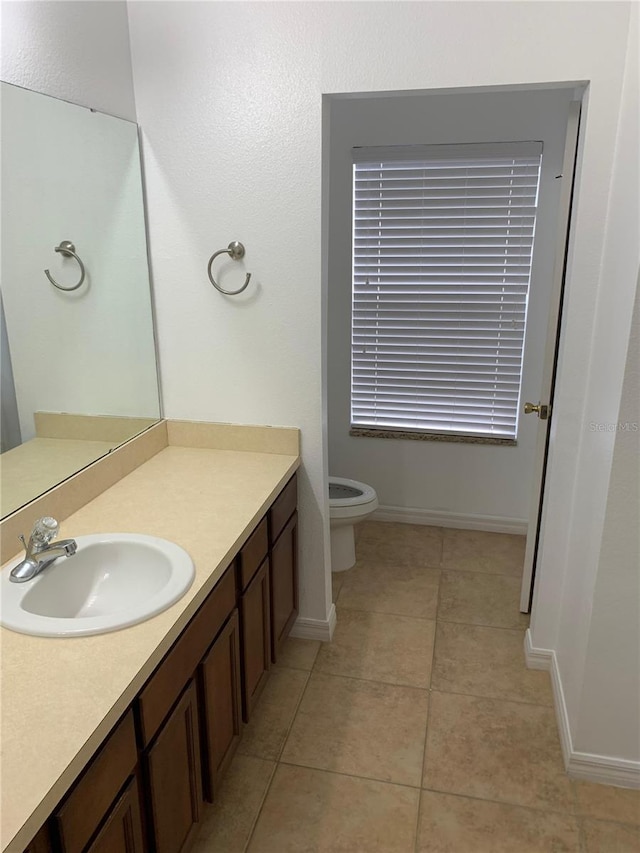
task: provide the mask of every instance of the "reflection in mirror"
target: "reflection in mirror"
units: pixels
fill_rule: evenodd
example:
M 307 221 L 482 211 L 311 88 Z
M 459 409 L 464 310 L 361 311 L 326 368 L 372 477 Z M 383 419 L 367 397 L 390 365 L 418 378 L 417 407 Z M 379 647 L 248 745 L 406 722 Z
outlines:
M 1 516 L 7 515 L 158 420 L 160 414 L 137 124 L 2 82 L 2 240 L 0 320 L 1 346 Z

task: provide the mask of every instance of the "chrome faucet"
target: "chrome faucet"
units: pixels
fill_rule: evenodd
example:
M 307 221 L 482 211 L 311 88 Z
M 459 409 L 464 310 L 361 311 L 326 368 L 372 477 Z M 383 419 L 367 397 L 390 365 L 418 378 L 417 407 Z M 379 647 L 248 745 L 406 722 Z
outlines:
M 25 542 L 24 536 L 19 536 L 25 548 L 25 558 L 10 572 L 10 582 L 22 583 L 32 579 L 59 558 L 72 556 L 76 553 L 77 547 L 76 541 L 71 539 L 52 541 L 59 531 L 59 524 L 53 517 L 43 517 L 35 522 L 28 543 Z

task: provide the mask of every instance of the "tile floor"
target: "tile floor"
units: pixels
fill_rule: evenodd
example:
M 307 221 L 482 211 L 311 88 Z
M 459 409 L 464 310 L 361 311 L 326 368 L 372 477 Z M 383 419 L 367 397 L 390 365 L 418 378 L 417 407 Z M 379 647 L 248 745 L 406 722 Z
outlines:
M 564 774 L 548 674 L 525 669 L 522 640 L 529 620 L 517 611 L 524 544 L 523 537 L 397 524 L 367 522 L 360 526 L 357 566 L 333 577 L 338 623 L 332 644 L 291 639 L 270 677 L 251 724 L 247 726 L 217 803 L 207 809 L 194 853 L 509 853 L 637 853 L 640 849 L 640 792 L 572 781 Z

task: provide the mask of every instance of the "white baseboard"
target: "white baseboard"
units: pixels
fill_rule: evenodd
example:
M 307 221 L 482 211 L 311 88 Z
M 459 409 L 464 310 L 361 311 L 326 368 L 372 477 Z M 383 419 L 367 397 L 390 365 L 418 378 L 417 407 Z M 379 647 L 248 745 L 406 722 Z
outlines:
M 568 714 L 555 650 L 540 649 L 532 646 L 530 628 L 525 633 L 524 649 L 527 666 L 531 669 L 550 671 L 556 717 L 565 767 L 569 777 L 605 784 L 629 788 L 640 788 L 640 762 L 621 759 L 617 757 L 586 753 L 575 750 L 573 746 Z
M 332 603 L 328 618 L 325 620 L 319 620 L 302 617 L 298 617 L 291 630 L 290 636 L 305 639 L 319 640 L 325 642 L 330 642 L 334 633 L 336 622 L 336 614 L 335 605 Z
M 372 520 L 444 527 L 526 535 L 527 531 L 527 520 L 507 517 L 457 513 L 408 507 L 380 506 L 371 516 Z

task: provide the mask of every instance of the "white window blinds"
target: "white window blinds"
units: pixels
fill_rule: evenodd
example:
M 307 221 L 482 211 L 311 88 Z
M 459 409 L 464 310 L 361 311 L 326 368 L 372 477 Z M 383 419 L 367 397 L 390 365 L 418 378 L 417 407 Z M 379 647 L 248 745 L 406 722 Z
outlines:
M 542 147 L 541 142 L 491 145 L 430 146 L 422 148 L 354 149 L 352 356 L 351 428 L 439 433 L 513 439 L 516 435 L 524 337 Z

